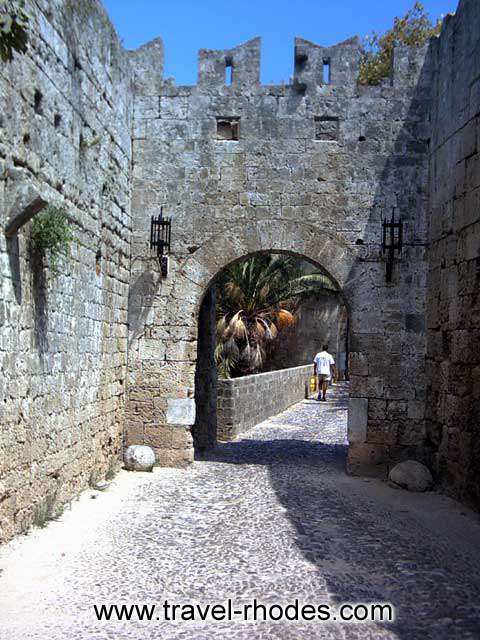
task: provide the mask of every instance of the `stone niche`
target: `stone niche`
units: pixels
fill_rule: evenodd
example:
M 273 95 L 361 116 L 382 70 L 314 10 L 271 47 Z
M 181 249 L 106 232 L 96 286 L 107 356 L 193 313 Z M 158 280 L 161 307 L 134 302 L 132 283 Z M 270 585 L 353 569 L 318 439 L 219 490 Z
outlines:
M 315 139 L 320 140 L 333 141 L 337 141 L 339 136 L 339 118 L 332 116 L 315 116 Z

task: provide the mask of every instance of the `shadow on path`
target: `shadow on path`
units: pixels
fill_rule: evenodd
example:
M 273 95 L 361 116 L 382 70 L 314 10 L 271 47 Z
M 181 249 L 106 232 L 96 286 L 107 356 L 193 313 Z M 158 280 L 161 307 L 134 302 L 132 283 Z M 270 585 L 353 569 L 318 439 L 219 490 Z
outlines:
M 220 445 L 204 459 L 238 465 L 264 465 L 268 467 L 271 485 L 296 531 L 295 541 L 305 557 L 320 571 L 335 602 L 391 602 L 396 608 L 396 621 L 392 624 L 377 623 L 366 626 L 349 626 L 348 637 L 368 638 L 397 637 L 403 640 L 424 638 L 447 639 L 457 638 L 466 639 L 480 638 L 480 545 L 475 548 L 455 542 L 455 531 L 451 532 L 447 521 L 439 528 L 435 509 L 447 499 L 435 494 L 411 494 L 393 489 L 378 481 L 350 477 L 345 474 L 346 442 L 346 386 L 336 388 L 335 397 L 325 404 L 312 401 L 305 401 L 259 425 L 241 439 Z M 461 517 L 457 512 L 455 525 L 462 529 Z M 431 523 L 428 517 L 428 509 L 433 509 Z

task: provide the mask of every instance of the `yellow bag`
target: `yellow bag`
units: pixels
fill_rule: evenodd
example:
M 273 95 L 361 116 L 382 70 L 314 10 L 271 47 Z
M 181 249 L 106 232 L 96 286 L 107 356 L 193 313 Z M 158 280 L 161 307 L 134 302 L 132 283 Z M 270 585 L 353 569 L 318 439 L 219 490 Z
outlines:
M 317 385 L 317 381 L 316 376 L 312 376 L 310 379 L 310 383 L 309 384 L 310 388 L 310 392 L 313 393 L 316 391 Z

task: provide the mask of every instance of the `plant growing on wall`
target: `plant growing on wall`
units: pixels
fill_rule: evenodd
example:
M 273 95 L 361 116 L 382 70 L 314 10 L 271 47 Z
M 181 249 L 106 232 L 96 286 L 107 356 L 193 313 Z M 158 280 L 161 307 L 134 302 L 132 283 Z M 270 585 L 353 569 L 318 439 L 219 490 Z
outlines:
M 218 372 L 221 377 L 230 377 L 259 372 L 264 366 L 269 344 L 280 338 L 282 329 L 292 325 L 295 321 L 295 313 L 302 298 L 321 289 L 337 290 L 335 286 L 327 276 L 320 272 L 306 273 L 302 261 L 294 257 L 282 255 L 258 255 L 246 259 L 233 265 L 222 272 L 216 282 L 217 312 L 217 345 L 215 355 Z
M 66 210 L 60 206 L 50 204 L 43 211 L 35 216 L 32 223 L 32 228 L 31 237 L 35 248 L 43 253 L 48 254 L 49 260 L 49 265 L 54 274 L 58 274 L 58 260 L 61 255 L 68 259 L 70 256 L 72 242 L 74 238 L 70 222 L 69 222 Z
M 13 60 L 13 52 L 25 53 L 27 48 L 28 38 L 28 26 L 30 17 L 25 8 L 25 2 L 18 0 L 0 0 L 0 57 L 4 63 Z
M 365 85 L 378 85 L 384 79 L 389 77 L 392 64 L 394 45 L 399 42 L 414 47 L 420 47 L 431 37 L 439 34 L 441 27 L 442 20 L 432 23 L 422 4 L 417 1 L 411 9 L 407 12 L 403 18 L 396 17 L 392 28 L 383 34 L 374 33 L 366 37 L 364 43 L 364 51 L 360 65 L 359 78 L 359 83 Z

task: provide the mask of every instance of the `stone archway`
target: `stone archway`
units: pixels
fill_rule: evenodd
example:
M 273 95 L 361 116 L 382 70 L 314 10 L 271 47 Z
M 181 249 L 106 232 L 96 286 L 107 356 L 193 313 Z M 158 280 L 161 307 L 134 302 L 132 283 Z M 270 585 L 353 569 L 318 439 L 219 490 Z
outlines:
M 347 306 L 354 306 L 355 283 L 362 278 L 364 267 L 359 255 L 362 247 L 349 247 L 330 234 L 311 225 L 287 220 L 263 219 L 233 225 L 225 232 L 214 236 L 198 248 L 172 271 L 170 292 L 152 318 L 153 323 L 146 326 L 130 349 L 130 402 L 128 409 L 127 442 L 141 441 L 154 447 L 159 463 L 165 465 L 185 465 L 193 460 L 193 445 L 191 429 L 195 422 L 194 380 L 197 355 L 197 324 L 203 297 L 218 272 L 233 262 L 259 252 L 294 254 L 309 261 L 325 270 L 343 293 Z M 366 403 L 354 404 L 355 414 L 361 413 L 362 429 L 358 430 L 354 420 L 349 426 L 352 440 L 365 439 L 367 413 Z M 141 411 L 135 411 L 135 401 L 141 398 Z
M 244 433 L 255 425 L 305 398 L 307 381 L 312 372 L 311 364 L 313 355 L 321 349 L 321 345 L 328 344 L 337 364 L 344 363 L 348 350 L 348 311 L 341 288 L 331 290 L 311 296 L 298 307 L 296 331 L 285 330 L 270 350 L 265 343 L 265 354 L 269 354 L 261 370 L 264 375 L 246 375 L 227 380 L 219 378 L 215 356 L 217 345 L 218 278 L 236 264 L 241 265 L 250 258 L 289 256 L 324 273 L 329 280 L 334 280 L 325 268 L 302 255 L 287 250 L 254 252 L 230 263 L 216 273 L 202 300 L 198 315 L 197 356 L 195 375 L 195 423 L 192 429 L 195 457 L 202 460 L 206 451 L 219 443 L 234 439 L 237 434 Z
M 213 237 L 196 250 L 194 254 L 185 260 L 178 273 L 182 280 L 192 284 L 188 287 L 193 291 L 198 287 L 202 293 L 196 302 L 197 312 L 203 295 L 216 274 L 228 265 L 249 255 L 260 252 L 289 253 L 301 256 L 326 270 L 338 286 L 345 294 L 347 301 L 354 268 L 358 263 L 359 247 L 356 253 L 352 247 L 345 244 L 331 234 L 309 224 L 289 220 L 269 219 L 262 219 L 232 226 L 225 232 Z

